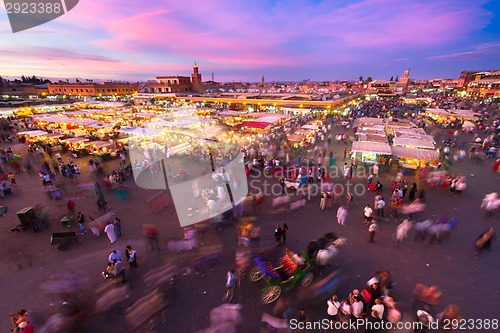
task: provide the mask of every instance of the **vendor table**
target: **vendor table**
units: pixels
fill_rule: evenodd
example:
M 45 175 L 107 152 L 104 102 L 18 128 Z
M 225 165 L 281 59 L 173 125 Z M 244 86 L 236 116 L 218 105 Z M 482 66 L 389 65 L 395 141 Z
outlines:
M 27 207 L 17 212 L 17 214 L 18 218 L 22 226 L 28 227 L 32 226 L 34 231 L 38 231 L 39 229 L 38 223 L 38 218 L 37 218 L 33 208 L 31 207 Z
M 90 153 L 90 155 L 98 157 L 102 159 L 103 160 L 108 160 L 112 159 L 112 157 L 110 153 L 105 153 L 101 154 L 97 153 Z
M 61 223 L 63 227 L 71 227 L 71 223 L 76 221 L 74 217 L 66 216 L 65 216 L 61 219 Z

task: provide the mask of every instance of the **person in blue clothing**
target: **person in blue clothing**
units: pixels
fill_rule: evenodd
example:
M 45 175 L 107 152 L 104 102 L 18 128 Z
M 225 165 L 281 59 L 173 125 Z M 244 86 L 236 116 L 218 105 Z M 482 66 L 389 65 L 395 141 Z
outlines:
M 117 218 L 115 218 L 113 223 L 115 227 L 116 236 L 119 237 L 123 236 L 122 235 L 121 220 Z

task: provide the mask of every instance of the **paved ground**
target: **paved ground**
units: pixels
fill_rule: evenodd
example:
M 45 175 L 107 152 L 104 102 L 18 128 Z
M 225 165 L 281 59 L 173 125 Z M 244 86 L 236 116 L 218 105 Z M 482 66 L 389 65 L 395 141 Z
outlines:
M 421 219 L 439 216 L 444 213 L 456 216 L 460 224 L 448 242 L 440 245 L 413 242 L 411 238 L 398 247 L 393 243 L 392 236 L 399 220 L 389 218 L 380 221 L 375 244 L 369 244 L 367 231 L 361 220 L 363 205 L 373 202 L 374 193 L 369 193 L 355 198 L 345 227 L 340 227 L 335 221 L 336 209 L 319 210 L 319 199 L 315 199 L 293 213 L 276 215 L 270 204 L 272 198 L 267 198 L 258 215 L 257 224 L 263 228 L 262 242 L 273 244 L 273 224 L 286 222 L 290 229 L 288 246 L 296 252 L 306 248 L 308 242 L 332 230 L 349 240 L 336 261 L 348 278 L 337 294 L 343 299 L 353 288 L 361 288 L 375 270 L 387 270 L 391 272 L 396 283 L 394 295 L 409 321 L 412 311 L 411 292 L 416 283 L 439 286 L 443 292 L 443 302 L 435 310 L 441 310 L 447 303 L 456 303 L 462 308 L 464 318 L 498 318 L 500 287 L 498 280 L 500 273 L 498 243 L 493 245 L 493 251 L 480 257 L 473 256 L 472 244 L 476 237 L 490 226 L 498 227 L 499 216 L 486 220 L 479 208 L 483 195 L 498 189 L 499 174 L 491 174 L 489 161 L 479 166 L 469 159 L 453 165 L 453 171 L 467 175 L 468 187 L 461 197 L 452 196 L 443 188 L 427 188 L 427 208 Z M 129 274 L 131 290 L 130 298 L 106 314 L 96 316 L 89 325 L 87 332 L 118 332 L 126 328 L 122 312 L 145 292 L 141 276 L 150 269 L 179 258 L 166 250 L 167 240 L 183 236 L 172 206 L 155 215 L 149 208 L 147 199 L 160 192 L 137 188 L 129 179 L 125 184 L 133 199 L 129 201 L 122 201 L 106 192 L 106 198 L 113 210 L 122 220 L 124 236 L 111 246 L 106 237 L 95 238 L 89 235 L 66 251 L 58 251 L 56 246 L 49 246 L 51 232 L 64 230 L 58 221 L 66 213 L 65 202 L 49 200 L 43 191 L 37 175 L 22 174 L 17 177 L 18 185 L 13 194 L 3 198 L 1 204 L 9 207 L 9 213 L 0 220 L 3 232 L 0 236 L 2 253 L 0 260 L 0 314 L 0 326 L 6 331 L 8 314 L 20 308 L 37 309 L 45 308 L 52 300 L 40 291 L 40 284 L 55 273 L 69 270 L 78 272 L 88 278 L 89 287 L 102 286 L 105 282 L 100 275 L 110 251 L 115 248 L 123 249 L 128 243 L 138 249 L 140 270 Z M 224 284 L 226 271 L 233 265 L 237 231 L 228 227 L 223 233 L 208 232 L 202 239 L 203 246 L 221 244 L 225 252 L 213 271 L 207 271 L 203 277 L 198 274 L 181 277 L 176 282 L 176 294 L 167 313 L 166 323 L 157 330 L 163 332 L 192 332 L 209 326 L 208 315 L 211 308 L 220 305 L 225 289 Z M 241 331 L 251 333 L 259 330 L 262 312 L 271 312 L 272 306 L 259 304 L 258 297 L 262 284 L 243 281 L 240 290 L 236 291 L 235 300 L 244 305 L 244 323 Z M 9 230 L 17 224 L 16 212 L 22 208 L 38 204 L 46 206 L 50 213 L 50 230 L 37 233 L 29 232 L 13 233 Z M 162 251 L 148 251 L 142 237 L 142 223 L 156 223 L 159 227 Z M 92 192 L 74 194 L 78 209 L 90 216 L 96 216 L 97 207 Z M 326 305 L 319 304 L 307 306 L 311 319 L 326 318 Z M 394 175 L 387 171 L 380 174 L 388 189 Z M 92 180 L 85 166 L 82 182 Z M 336 146 L 337 156 L 342 156 L 343 146 Z M 366 183 L 366 179 L 354 179 L 355 183 Z M 81 159 L 81 165 L 86 164 L 87 159 Z M 14 150 L 23 150 L 19 144 Z M 414 182 L 410 175 L 407 181 Z M 77 225 L 69 230 L 78 230 Z M 387 189 L 383 193 L 388 196 Z

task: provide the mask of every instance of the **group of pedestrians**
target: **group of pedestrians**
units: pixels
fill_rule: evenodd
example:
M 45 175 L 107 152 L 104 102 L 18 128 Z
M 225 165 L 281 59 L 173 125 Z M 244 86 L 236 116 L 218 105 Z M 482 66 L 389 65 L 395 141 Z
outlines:
M 121 277 L 122 282 L 126 282 L 125 273 L 124 259 L 121 251 L 114 249 L 108 257 L 108 263 L 104 271 L 101 273 L 103 277 L 107 279 L 112 278 L 117 278 Z M 125 259 L 129 266 L 129 269 L 138 269 L 137 258 L 137 252 L 128 244 L 125 249 Z
M 372 324 L 387 321 L 394 325 L 398 324 L 402 319 L 402 314 L 394 298 L 390 293 L 393 285 L 392 279 L 387 271 L 376 272 L 373 277 L 369 280 L 361 291 L 354 289 L 348 296 L 341 300 L 337 295 L 333 295 L 327 302 L 327 314 L 329 319 L 333 322 L 341 322 L 358 321 L 359 319 L 366 320 Z
M 287 236 L 288 232 L 288 227 L 287 223 L 284 223 L 282 228 L 280 224 L 276 224 L 275 230 L 274 231 L 274 235 L 276 242 L 277 246 L 284 245 L 286 245 Z
M 107 236 L 111 243 L 112 244 L 116 242 L 118 238 L 122 236 L 121 220 L 118 218 L 114 218 L 113 222 L 108 221 L 106 227 L 105 225 L 104 231 L 107 235 Z

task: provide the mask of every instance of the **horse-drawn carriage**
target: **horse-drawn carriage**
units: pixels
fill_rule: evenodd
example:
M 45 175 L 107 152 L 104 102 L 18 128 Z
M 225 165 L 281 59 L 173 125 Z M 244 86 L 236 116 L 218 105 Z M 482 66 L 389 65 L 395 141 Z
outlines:
M 279 266 L 274 267 L 270 261 L 257 256 L 254 260 L 256 267 L 250 274 L 250 280 L 255 282 L 264 279 L 266 282 L 266 286 L 262 291 L 262 295 L 261 299 L 264 304 L 269 304 L 277 300 L 281 294 L 282 290 L 287 291 L 293 289 L 299 283 L 303 286 L 309 286 L 314 279 L 313 268 L 314 268 L 310 258 L 304 252 L 299 255 L 286 248 L 286 253 L 279 261 Z

